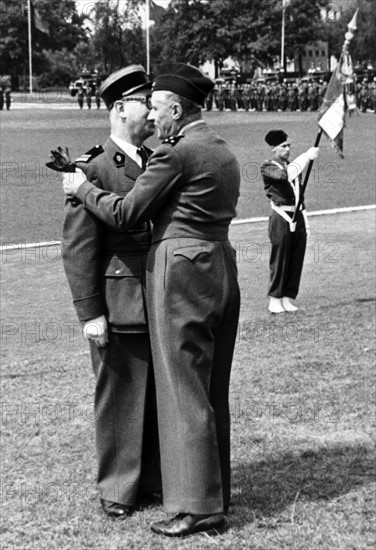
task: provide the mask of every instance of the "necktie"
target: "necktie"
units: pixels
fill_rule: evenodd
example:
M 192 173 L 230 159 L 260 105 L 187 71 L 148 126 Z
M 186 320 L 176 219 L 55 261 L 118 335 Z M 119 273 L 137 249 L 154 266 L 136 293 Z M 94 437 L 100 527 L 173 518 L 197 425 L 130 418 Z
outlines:
M 137 151 L 140 157 L 141 157 L 142 165 L 142 169 L 145 171 L 149 156 L 143 146 L 142 148 L 137 149 Z

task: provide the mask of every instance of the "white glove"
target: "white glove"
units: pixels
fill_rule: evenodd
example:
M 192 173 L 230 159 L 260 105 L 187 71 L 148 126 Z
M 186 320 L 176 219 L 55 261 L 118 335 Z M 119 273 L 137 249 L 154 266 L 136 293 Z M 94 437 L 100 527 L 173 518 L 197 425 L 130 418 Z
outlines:
M 108 337 L 107 322 L 105 317 L 106 316 L 102 315 L 86 322 L 83 328 L 83 335 L 85 339 L 89 341 L 93 341 L 98 347 L 105 347 L 108 342 Z
M 88 180 L 83 171 L 77 167 L 74 173 L 66 173 L 68 172 L 63 173 L 63 189 L 65 194 L 69 196 L 74 197 L 77 195 L 77 191 L 81 184 Z
M 313 161 L 317 159 L 319 154 L 319 147 L 310 147 L 306 152 L 307 155 L 309 159 Z

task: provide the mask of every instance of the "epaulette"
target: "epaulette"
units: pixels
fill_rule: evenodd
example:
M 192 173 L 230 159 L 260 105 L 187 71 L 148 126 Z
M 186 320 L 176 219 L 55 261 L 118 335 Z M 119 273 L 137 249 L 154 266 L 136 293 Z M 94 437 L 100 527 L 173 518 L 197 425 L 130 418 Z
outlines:
M 85 153 L 75 160 L 75 162 L 79 162 L 88 163 L 104 151 L 103 147 L 101 145 L 97 145 Z
M 163 144 L 169 144 L 173 146 L 174 146 L 178 143 L 180 139 L 184 137 L 184 135 L 183 134 L 179 134 L 181 135 L 171 136 L 167 138 L 162 141 Z

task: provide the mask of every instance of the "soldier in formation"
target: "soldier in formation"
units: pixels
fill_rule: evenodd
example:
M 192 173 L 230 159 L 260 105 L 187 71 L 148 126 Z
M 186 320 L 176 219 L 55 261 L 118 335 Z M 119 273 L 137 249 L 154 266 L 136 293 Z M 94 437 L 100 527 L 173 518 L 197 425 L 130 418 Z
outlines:
M 84 99 L 85 94 L 83 89 L 81 88 L 79 88 L 77 94 L 77 101 L 80 109 L 83 109 Z
M 317 81 L 301 79 L 293 82 L 279 82 L 275 81 L 269 82 L 252 80 L 245 83 L 237 83 L 233 81 L 218 81 L 205 103 L 205 107 L 207 111 L 213 110 L 238 112 L 236 111 L 273 111 L 281 112 L 285 111 L 316 112 L 320 109 L 329 84 L 322 79 Z M 356 85 L 356 100 L 357 108 L 362 112 L 376 112 L 376 80 L 370 83 L 365 79 Z
M 322 81 L 316 82 L 306 82 L 304 81 L 291 83 L 281 82 L 258 82 L 254 81 L 238 84 L 234 81 L 230 82 L 221 82 L 217 83 L 212 93 L 208 98 L 205 104 L 206 110 L 209 111 L 214 107 L 220 111 L 230 111 L 235 112 L 239 110 L 250 111 L 316 111 L 319 109 L 326 91 L 327 84 Z

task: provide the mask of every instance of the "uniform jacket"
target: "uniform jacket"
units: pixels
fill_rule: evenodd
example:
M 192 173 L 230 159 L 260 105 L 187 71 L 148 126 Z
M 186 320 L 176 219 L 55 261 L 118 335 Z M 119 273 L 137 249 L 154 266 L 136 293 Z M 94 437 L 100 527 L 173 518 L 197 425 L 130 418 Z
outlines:
M 278 206 L 283 205 L 295 205 L 295 197 L 293 189 L 288 179 L 287 166 L 280 162 L 273 160 L 266 160 L 261 167 L 261 174 L 263 179 L 265 191 L 268 198 L 273 201 L 274 204 Z M 299 176 L 300 193 L 302 191 L 301 180 L 301 176 Z
M 146 171 L 138 179 L 132 191 L 122 200 L 87 183 L 79 187 L 78 198 L 90 209 L 114 227 L 132 227 L 147 219 L 153 220 L 153 243 L 148 257 L 147 276 L 147 294 L 151 345 L 157 394 L 164 506 L 168 513 L 218 514 L 230 501 L 230 443 L 228 389 L 233 351 L 237 332 L 239 301 L 235 254 L 228 240 L 228 226 L 235 215 L 240 183 L 240 173 L 237 160 L 224 141 L 206 126 L 202 120 L 183 127 L 181 135 L 164 140 L 151 157 Z
M 153 243 L 170 238 L 191 238 L 218 241 L 228 240 L 228 228 L 231 221 L 236 214 L 236 206 L 239 194 L 240 174 L 238 163 L 225 141 L 208 128 L 203 120 L 183 128 L 183 134 L 165 140 L 156 150 L 150 158 L 146 172 L 139 177 L 134 188 L 123 201 L 117 197 L 106 193 L 86 182 L 80 186 L 77 197 L 90 209 L 105 222 L 116 228 L 133 227 L 150 218 L 153 222 Z
M 147 221 L 135 225 L 132 230 L 115 230 L 105 225 L 78 203 L 67 200 L 65 207 L 66 214 L 63 231 L 63 262 L 79 321 L 87 321 L 103 314 L 107 317 L 111 330 L 117 332 L 147 332 L 144 294 L 144 280 L 146 261 L 151 239 L 150 225 Z M 142 173 L 142 169 L 109 138 L 103 147 L 97 146 L 75 161 L 96 188 L 109 190 L 124 197 L 133 188 L 136 178 Z

